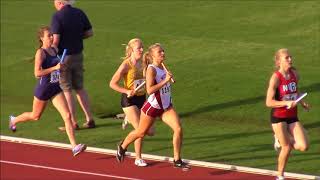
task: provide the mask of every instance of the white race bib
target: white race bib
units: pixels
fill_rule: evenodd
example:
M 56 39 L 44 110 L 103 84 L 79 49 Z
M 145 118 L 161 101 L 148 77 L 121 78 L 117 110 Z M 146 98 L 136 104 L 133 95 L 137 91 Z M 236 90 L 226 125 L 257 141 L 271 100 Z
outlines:
M 51 72 L 50 77 L 50 83 L 55 83 L 59 82 L 60 75 L 60 71 L 58 70 Z
M 166 94 L 170 94 L 171 92 L 171 88 L 170 83 L 167 83 L 167 84 L 163 86 L 160 90 L 160 92 L 162 95 Z

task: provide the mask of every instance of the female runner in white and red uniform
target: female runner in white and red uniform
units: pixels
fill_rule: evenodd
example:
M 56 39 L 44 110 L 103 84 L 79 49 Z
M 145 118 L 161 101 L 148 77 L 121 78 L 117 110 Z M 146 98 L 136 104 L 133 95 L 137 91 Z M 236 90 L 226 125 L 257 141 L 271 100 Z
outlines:
M 284 170 L 289 156 L 292 149 L 303 151 L 307 150 L 309 145 L 307 137 L 306 132 L 301 123 L 299 122 L 297 114 L 297 105 L 294 101 L 298 96 L 298 85 L 299 77 L 296 69 L 292 67 L 292 57 L 287 49 L 279 49 L 275 55 L 275 62 L 277 69 L 277 71 L 273 73 L 269 82 L 269 86 L 267 91 L 266 102 L 266 106 L 272 108 L 271 115 L 271 120 L 272 126 L 275 136 L 275 143 L 279 142 L 281 147 L 278 158 L 278 175 L 277 180 L 284 180 Z M 300 105 L 307 110 L 309 110 L 309 106 L 305 101 L 300 101 Z
M 119 162 L 123 161 L 126 150 L 128 146 L 138 138 L 142 138 L 147 134 L 148 130 L 154 122 L 156 117 L 160 117 L 162 121 L 172 128 L 173 132 L 173 139 L 174 159 L 173 163 L 174 167 L 186 169 L 190 168 L 186 163 L 182 161 L 180 156 L 182 143 L 182 129 L 180 119 L 177 113 L 173 107 L 171 103 L 171 92 L 170 81 L 172 77 L 171 73 L 166 71 L 162 65 L 162 64 L 165 59 L 165 55 L 164 50 L 160 44 L 156 43 L 156 44 L 150 46 L 147 52 L 144 54 L 143 59 L 144 67 L 146 67 L 146 90 L 149 95 L 147 100 L 142 107 L 141 112 L 140 120 L 138 129 L 130 132 L 123 142 L 118 145 L 118 149 L 116 157 Z

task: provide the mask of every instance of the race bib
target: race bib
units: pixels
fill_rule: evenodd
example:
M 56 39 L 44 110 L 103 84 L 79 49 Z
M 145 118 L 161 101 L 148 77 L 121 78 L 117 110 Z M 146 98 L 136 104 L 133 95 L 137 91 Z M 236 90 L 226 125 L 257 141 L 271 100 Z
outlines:
M 163 94 L 169 94 L 171 90 L 171 88 L 170 83 L 168 83 L 160 89 L 160 93 Z
M 50 77 L 50 83 L 55 83 L 59 82 L 60 75 L 60 71 L 56 70 L 58 71 L 55 71 L 51 72 Z
M 282 100 L 287 101 L 293 101 L 297 99 L 298 94 L 296 93 L 292 93 L 294 94 L 288 94 L 283 96 Z

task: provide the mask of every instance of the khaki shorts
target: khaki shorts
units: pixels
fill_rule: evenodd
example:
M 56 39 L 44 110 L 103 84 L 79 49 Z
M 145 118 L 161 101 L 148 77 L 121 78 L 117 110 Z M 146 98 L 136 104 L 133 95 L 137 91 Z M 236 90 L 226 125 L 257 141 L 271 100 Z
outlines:
M 83 74 L 84 70 L 83 65 L 83 54 L 81 53 L 78 54 L 70 55 L 65 56 L 64 63 L 60 70 L 60 85 L 63 91 L 68 91 L 73 89 L 78 90 L 83 89 Z

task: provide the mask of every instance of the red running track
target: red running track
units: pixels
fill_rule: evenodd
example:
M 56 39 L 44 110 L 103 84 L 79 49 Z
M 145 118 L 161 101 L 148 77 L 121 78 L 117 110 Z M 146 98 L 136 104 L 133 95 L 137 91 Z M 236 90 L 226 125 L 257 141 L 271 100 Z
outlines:
M 72 156 L 71 150 L 50 147 L 1 141 L 1 180 L 41 180 L 51 180 L 55 179 L 62 180 L 85 180 L 89 179 L 100 180 L 115 180 L 119 179 L 140 180 L 151 180 L 170 179 L 177 180 L 181 179 L 188 180 L 194 179 L 201 180 L 271 180 L 276 178 L 269 176 L 253 174 L 231 171 L 200 167 L 193 166 L 190 171 L 182 171 L 181 169 L 173 168 L 172 164 L 167 162 L 151 161 L 148 160 L 149 166 L 147 167 L 138 167 L 134 165 L 134 158 L 126 157 L 124 162 L 120 164 L 116 161 L 115 156 L 103 154 L 87 152 L 82 153 L 76 157 Z

